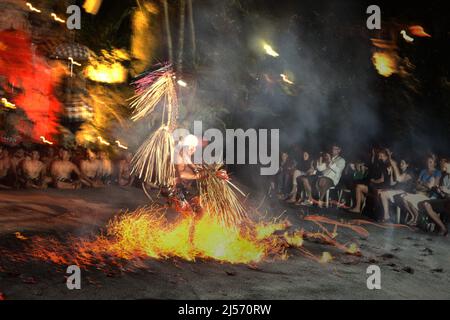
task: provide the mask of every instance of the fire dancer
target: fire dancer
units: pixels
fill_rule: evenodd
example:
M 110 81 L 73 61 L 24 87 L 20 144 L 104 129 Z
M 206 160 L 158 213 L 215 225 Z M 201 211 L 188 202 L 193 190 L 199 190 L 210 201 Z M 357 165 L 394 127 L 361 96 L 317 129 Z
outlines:
M 201 205 L 196 181 L 203 178 L 203 175 L 199 167 L 194 164 L 191 159 L 199 143 L 198 138 L 193 135 L 187 135 L 181 142 L 179 150 L 175 155 L 176 181 L 175 187 L 170 196 L 170 201 L 174 203 L 176 211 L 192 217 L 189 229 L 189 240 L 192 244 L 195 228 L 195 222 L 197 221 L 203 216 L 204 210 Z M 222 179 L 228 180 L 228 174 L 223 170 L 217 171 L 217 176 Z
M 27 188 L 42 189 L 46 189 L 48 185 L 51 181 L 51 178 L 46 176 L 46 167 L 44 163 L 40 160 L 40 156 L 39 151 L 35 150 L 31 152 L 31 157 L 27 157 L 22 164 L 22 169 L 23 175 L 21 178 L 23 185 Z

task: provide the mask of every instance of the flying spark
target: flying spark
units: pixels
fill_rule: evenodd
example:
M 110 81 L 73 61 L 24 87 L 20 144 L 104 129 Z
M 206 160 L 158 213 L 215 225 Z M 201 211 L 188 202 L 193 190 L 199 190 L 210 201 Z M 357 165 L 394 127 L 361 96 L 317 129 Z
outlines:
M 9 102 L 6 98 L 2 98 L 1 100 L 3 104 L 6 108 L 15 109 L 16 109 L 16 108 L 15 104 Z
M 401 30 L 401 32 L 400 32 L 402 35 L 405 41 L 409 42 L 413 42 L 414 40 L 414 38 L 410 37 L 406 32 L 405 30 Z
M 125 146 L 121 144 L 122 143 L 118 140 L 115 141 L 115 142 L 118 146 L 118 147 L 123 149 L 128 150 L 128 147 Z
M 187 83 L 186 82 L 182 80 L 178 80 L 177 83 L 182 87 L 187 87 Z
M 41 139 L 43 143 L 51 145 L 53 145 L 53 142 L 52 142 L 48 140 L 43 136 L 41 136 L 40 139 Z
M 65 23 L 65 20 L 62 19 L 58 17 L 55 13 L 51 13 L 51 15 L 54 19 L 54 20 L 58 22 Z
M 101 144 L 109 146 L 111 144 L 105 140 L 100 136 L 99 136 L 97 137 L 99 141 Z
M 284 82 L 289 84 L 292 85 L 295 83 L 289 79 L 285 74 L 282 74 L 280 75 L 283 81 Z
M 279 55 L 269 44 L 265 43 L 263 43 L 263 47 L 266 53 L 267 54 L 273 57 L 279 57 Z
M 28 6 L 30 10 L 38 13 L 42 13 L 40 12 L 42 11 L 34 7 L 33 6 L 31 3 L 27 2 L 26 5 Z
M 81 66 L 81 64 L 76 61 L 71 57 L 69 57 L 68 60 L 74 65 Z

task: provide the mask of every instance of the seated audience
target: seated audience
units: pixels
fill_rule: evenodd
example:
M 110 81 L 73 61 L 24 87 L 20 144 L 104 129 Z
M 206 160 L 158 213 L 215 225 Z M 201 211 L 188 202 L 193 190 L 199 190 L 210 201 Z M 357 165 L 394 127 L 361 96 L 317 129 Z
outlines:
M 302 185 L 300 177 L 305 176 L 311 175 L 314 171 L 313 162 L 312 158 L 310 156 L 309 152 L 303 150 L 302 156 L 297 162 L 296 168 L 294 170 L 292 176 L 292 187 L 289 199 L 287 199 L 287 203 L 296 203 L 294 202 L 301 203 L 304 199 L 299 198 L 297 202 L 297 195 L 301 195 L 301 189 L 303 185 Z
M 370 179 L 368 184 L 357 184 L 356 186 L 355 193 L 356 201 L 355 205 L 352 209 L 348 210 L 353 213 L 361 213 L 362 209 L 362 205 L 366 197 L 369 193 L 377 195 L 379 190 L 388 189 L 390 188 L 393 182 L 392 177 L 392 169 L 389 162 L 389 154 L 386 149 L 382 149 L 377 152 L 377 160 L 372 158 L 373 163 L 370 169 L 369 173 Z
M 0 145 L 0 189 L 9 189 L 11 188 L 13 184 L 12 175 L 12 166 L 8 150 Z
M 435 187 L 439 186 L 440 176 L 441 178 L 441 173 L 436 167 L 436 158 L 430 155 L 427 159 L 427 168 L 422 170 L 419 175 L 418 179 L 416 183 L 416 193 L 408 193 L 403 197 L 404 205 L 410 218 L 406 223 L 412 226 L 416 226 L 419 215 L 419 203 L 436 197 L 436 194 L 434 190 Z
M 393 160 L 390 153 L 389 158 L 389 162 L 392 168 L 393 172 L 393 176 L 394 184 L 391 189 L 380 190 L 379 195 L 382 206 L 383 212 L 383 222 L 387 222 L 390 221 L 390 217 L 389 204 L 394 202 L 394 197 L 400 195 L 413 192 L 414 188 L 414 173 L 408 161 L 402 159 L 399 166 L 394 159 Z
M 108 154 L 104 151 L 100 151 L 99 154 L 100 165 L 99 170 L 99 176 L 102 182 L 106 185 L 111 183 L 111 181 L 113 174 L 113 166 L 112 162 L 109 158 Z
M 133 156 L 134 155 L 130 152 L 126 152 L 125 156 L 119 163 L 119 170 L 118 183 L 119 185 L 124 187 L 128 187 L 132 185 L 134 181 L 135 176 L 131 174 L 131 163 Z
M 51 178 L 46 176 L 46 167 L 44 163 L 40 159 L 40 153 L 36 150 L 31 151 L 31 157 L 26 157 L 23 161 L 21 167 L 22 167 L 20 180 L 22 184 L 25 188 L 45 189 L 51 181 Z
M 85 179 L 89 182 L 92 187 L 100 187 L 104 185 L 100 179 L 100 170 L 101 162 L 97 158 L 97 156 L 93 150 L 86 150 L 84 159 L 80 160 L 80 170 Z
M 78 189 L 84 184 L 88 186 L 93 185 L 88 181 L 82 179 L 82 175 L 80 171 L 76 165 L 70 161 L 70 153 L 64 149 L 60 149 L 59 154 L 60 158 L 54 161 L 51 166 L 51 174 L 53 181 L 55 187 L 59 189 Z M 74 174 L 77 178 L 73 178 Z

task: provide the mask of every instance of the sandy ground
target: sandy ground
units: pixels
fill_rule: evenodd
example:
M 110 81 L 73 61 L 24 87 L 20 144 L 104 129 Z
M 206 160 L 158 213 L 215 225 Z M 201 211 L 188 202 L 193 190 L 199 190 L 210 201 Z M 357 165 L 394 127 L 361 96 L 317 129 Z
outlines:
M 118 272 L 106 273 L 92 268 L 82 273 L 82 290 L 67 290 L 64 267 L 48 263 L 11 263 L 0 256 L 0 292 L 8 299 L 450 299 L 450 246 L 449 239 L 421 232 L 395 228 L 382 229 L 376 226 L 367 226 L 370 236 L 366 240 L 349 231 L 339 228 L 339 238 L 343 241 L 358 241 L 363 253 L 362 257 L 349 256 L 330 246 L 305 241 L 304 247 L 318 255 L 327 250 L 335 259 L 329 264 L 320 264 L 306 258 L 295 249 L 289 249 L 289 260 L 264 261 L 256 266 L 223 264 L 212 261 L 187 262 L 178 259 L 162 260 L 149 259 L 146 263 L 146 268 L 132 272 Z M 116 213 L 122 210 L 131 210 L 148 203 L 144 194 L 138 189 L 122 189 L 117 187 L 95 190 L 61 191 L 56 190 L 38 191 L 0 191 L 0 248 L 13 248 L 17 240 L 13 233 L 20 232 L 24 235 L 51 234 L 63 237 L 70 233 L 78 235 L 98 231 Z M 335 209 L 323 210 L 289 207 L 283 208 L 275 204 L 269 211 L 277 215 L 287 209 L 284 215 L 293 223 L 293 227 L 314 230 L 312 224 L 303 220 L 302 216 L 310 214 L 322 214 L 335 219 L 347 220 L 361 218 Z M 381 290 L 369 290 L 366 285 L 368 265 L 377 264 L 381 269 Z

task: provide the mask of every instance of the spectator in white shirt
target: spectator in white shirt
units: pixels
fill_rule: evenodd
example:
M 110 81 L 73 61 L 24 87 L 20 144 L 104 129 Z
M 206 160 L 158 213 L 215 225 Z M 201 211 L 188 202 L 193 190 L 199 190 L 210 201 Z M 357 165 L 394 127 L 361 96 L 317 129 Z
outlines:
M 331 155 L 327 153 L 322 155 L 319 159 L 317 166 L 317 170 L 321 175 L 318 179 L 316 184 L 317 190 L 319 194 L 319 206 L 321 206 L 324 199 L 326 193 L 329 188 L 336 186 L 339 182 L 346 164 L 345 159 L 340 156 L 341 152 L 341 147 L 335 144 L 332 147 Z

